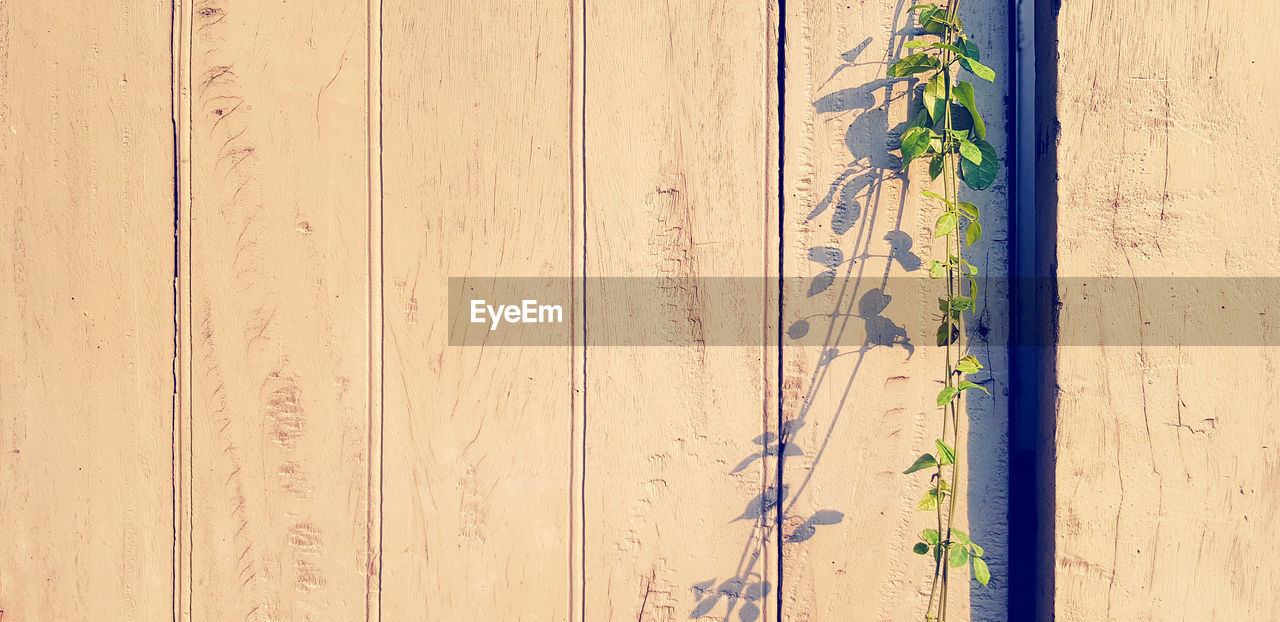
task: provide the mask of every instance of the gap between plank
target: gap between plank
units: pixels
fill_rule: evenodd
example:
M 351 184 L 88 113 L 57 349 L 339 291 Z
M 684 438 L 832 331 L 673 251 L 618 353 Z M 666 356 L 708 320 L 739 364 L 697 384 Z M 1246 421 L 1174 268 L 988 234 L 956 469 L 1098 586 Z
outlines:
M 570 435 L 571 450 L 570 467 L 570 552 L 569 603 L 570 619 L 575 622 L 586 622 L 585 535 L 587 388 L 586 384 L 587 362 L 586 290 L 585 285 L 587 259 L 586 212 L 587 183 L 585 170 L 586 148 L 586 87 L 585 72 L 587 39 L 586 0 L 573 0 L 571 7 L 572 55 L 570 126 L 571 163 L 570 180 L 573 200 L 571 246 L 574 256 L 571 262 L 579 278 L 575 280 L 571 313 L 574 317 L 571 344 L 571 380 L 570 393 L 572 417 Z
M 570 399 L 571 411 L 570 431 L 569 534 L 569 617 L 572 622 L 585 622 L 585 511 L 586 339 L 585 287 L 586 265 L 585 89 L 586 0 L 573 0 L 570 5 L 571 19 L 571 58 L 569 127 L 571 152 L 569 173 L 572 200 L 570 241 L 572 270 L 578 273 L 571 295 Z
M 366 622 L 381 620 L 382 602 L 382 504 L 384 467 L 382 444 L 385 421 L 384 404 L 384 363 L 382 345 L 384 340 L 383 253 L 382 53 L 382 0 L 369 0 L 366 13 L 367 27 L 366 75 L 368 84 L 367 117 L 367 143 L 369 232 L 368 253 L 368 356 L 367 367 L 369 382 L 367 397 L 368 417 L 366 504 Z
M 784 562 L 782 551 L 783 537 L 784 504 L 781 495 L 784 488 L 784 426 L 785 421 L 783 389 L 784 361 L 783 327 L 784 300 L 782 295 L 785 270 L 785 255 L 784 251 L 786 178 L 785 173 L 786 79 L 786 32 L 787 0 L 778 0 L 776 21 L 777 27 L 774 64 L 776 68 L 777 170 L 777 286 L 776 349 L 775 394 L 776 423 L 779 442 L 775 483 L 778 501 L 774 510 L 775 529 L 773 550 L 776 556 L 775 616 L 777 620 L 782 621 Z
M 192 595 L 191 567 L 192 547 L 192 455 L 191 436 L 192 417 L 191 292 L 192 226 L 190 214 L 193 200 L 191 176 L 191 79 L 192 5 L 190 0 L 176 0 L 171 5 L 171 114 L 173 126 L 174 252 L 174 409 L 172 418 L 173 540 L 173 563 L 172 598 L 174 620 L 190 620 Z

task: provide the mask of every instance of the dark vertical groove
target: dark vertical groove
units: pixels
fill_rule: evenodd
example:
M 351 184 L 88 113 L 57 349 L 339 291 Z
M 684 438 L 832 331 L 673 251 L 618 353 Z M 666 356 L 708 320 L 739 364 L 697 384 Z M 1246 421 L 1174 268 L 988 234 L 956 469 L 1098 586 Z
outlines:
M 578 381 L 577 350 L 578 324 L 579 279 L 571 279 L 570 301 L 570 348 L 568 354 L 570 374 L 568 389 L 570 408 L 568 455 L 569 459 L 567 507 L 568 524 L 567 543 L 567 572 L 568 596 L 567 609 L 570 620 L 574 620 L 575 594 L 581 594 L 579 586 L 575 586 L 575 548 L 578 544 L 578 512 L 574 494 L 583 494 L 576 490 L 578 470 L 582 466 L 578 461 L 579 430 L 577 417 L 578 399 L 576 392 Z M 575 104 L 581 84 L 577 73 L 578 69 L 577 60 L 579 55 L 577 30 L 580 26 L 576 0 L 568 2 L 569 22 L 569 80 L 567 125 L 566 130 L 569 136 L 568 161 L 568 174 L 570 197 L 569 229 L 570 277 L 575 276 L 574 256 L 577 242 L 577 186 L 580 182 L 578 172 L 578 153 L 574 141 L 582 139 L 581 130 L 575 132 Z M 582 224 L 585 231 L 585 210 Z
M 1035 234 L 1039 242 L 1037 257 L 1037 307 L 1043 314 L 1037 324 L 1039 377 L 1032 379 L 1039 389 L 1037 409 L 1032 411 L 1037 430 L 1035 474 L 1038 494 L 1033 507 L 1038 519 L 1033 576 L 1039 579 L 1034 587 L 1038 605 L 1034 613 L 1035 619 L 1048 621 L 1054 618 L 1055 569 L 1056 429 L 1057 383 L 1056 350 L 1060 304 L 1057 294 L 1057 277 L 1058 153 L 1059 122 L 1056 115 L 1058 88 L 1058 16 L 1061 0 L 1037 0 L 1035 4 L 1036 56 L 1036 198 L 1035 205 L 1040 215 Z
M 588 204 L 586 164 L 587 160 L 587 86 L 588 14 L 587 0 L 583 0 L 581 13 L 582 71 L 580 124 L 581 156 L 581 181 L 583 231 L 581 264 L 583 325 L 582 386 L 581 394 L 582 404 L 582 420 L 581 440 L 582 444 L 581 485 L 578 492 L 583 532 L 580 557 L 582 565 L 580 592 L 580 622 L 586 622 L 587 603 L 588 599 L 586 589 L 587 577 L 586 524 L 586 493 L 588 473 L 587 464 L 588 392 L 587 372 L 588 368 L 588 332 L 587 291 L 588 221 L 587 216 Z
M 1009 18 L 1010 78 L 1011 103 L 1009 114 L 1013 121 L 1009 152 L 1010 209 L 1009 214 L 1010 240 L 1010 314 L 1011 345 L 1009 349 L 1010 387 L 1008 422 L 1010 439 L 1008 476 L 1009 500 L 1007 506 L 1008 550 L 1008 620 L 1029 620 L 1034 609 L 1035 591 L 1030 584 L 1034 569 L 1032 548 L 1035 544 L 1034 479 L 1034 430 L 1028 428 L 1021 413 L 1029 413 L 1035 402 L 1032 392 L 1022 385 L 1026 355 L 1018 339 L 1025 330 L 1023 319 L 1028 300 L 1021 273 L 1024 259 L 1034 262 L 1034 173 L 1034 161 L 1030 156 L 1034 143 L 1034 61 L 1033 0 L 1014 0 Z
M 171 96 L 173 223 L 172 285 L 173 289 L 172 344 L 173 351 L 172 372 L 173 394 L 171 413 L 171 478 L 172 542 L 172 605 L 173 621 L 177 622 L 181 603 L 181 551 L 180 468 L 179 464 L 180 456 L 178 445 L 182 395 L 179 390 L 181 371 L 181 332 L 180 320 L 181 302 L 180 245 L 181 235 L 180 168 L 179 93 L 177 88 L 179 77 L 179 35 L 182 31 L 178 22 L 182 14 L 181 5 L 174 2 L 171 6 L 170 26 Z
M 194 324 L 193 275 L 194 270 L 195 210 L 194 200 L 195 190 L 193 170 L 192 135 L 194 93 L 192 89 L 194 14 L 190 5 L 183 1 L 183 22 L 181 26 L 183 62 L 181 67 L 186 95 L 185 105 L 187 126 L 183 129 L 184 141 L 183 148 L 187 157 L 186 172 L 189 178 L 187 182 L 187 223 L 185 228 L 186 258 L 186 298 L 187 306 L 186 345 L 189 350 L 193 349 L 192 338 Z M 189 352 L 187 358 L 186 386 L 183 398 L 187 408 L 180 439 L 185 445 L 187 461 L 184 466 L 186 487 L 182 494 L 182 500 L 185 505 L 184 524 L 186 543 L 186 562 L 182 565 L 188 572 L 188 576 L 182 576 L 182 588 L 185 592 L 185 610 L 190 616 L 195 617 L 193 576 L 195 572 L 194 553 L 194 436 L 192 432 L 194 417 L 194 352 Z
M 1019 0 L 1011 22 L 1013 58 L 1015 136 L 1013 190 L 1011 261 L 1011 390 L 1010 427 L 1011 445 L 1009 523 L 1009 620 L 1053 620 L 1054 569 L 1054 438 L 1055 434 L 1057 302 L 1056 291 L 1057 157 L 1057 35 L 1056 20 L 1058 0 Z
M 578 587 L 573 585 L 575 577 L 575 548 L 578 542 L 578 511 L 574 496 L 575 492 L 581 496 L 581 491 L 575 491 L 580 464 L 577 449 L 580 431 L 577 418 L 578 398 L 576 391 L 578 374 L 577 356 L 578 338 L 578 302 L 580 298 L 578 279 L 571 279 L 570 344 L 568 359 L 570 373 L 568 393 L 570 403 L 569 446 L 569 459 L 567 513 L 569 518 L 567 546 L 568 560 L 567 578 L 569 586 L 567 610 L 572 621 Z M 569 235 L 570 241 L 570 277 L 576 275 L 573 254 L 576 250 L 577 238 L 577 186 L 580 182 L 578 172 L 578 152 L 574 144 L 574 140 L 582 140 L 581 130 L 575 131 L 575 105 L 581 85 L 577 73 L 577 58 L 581 52 L 577 43 L 578 15 L 577 2 L 569 2 L 570 43 L 569 70 L 570 88 L 568 94 L 567 130 L 570 138 L 568 172 L 570 199 Z M 582 218 L 585 231 L 585 209 Z
M 386 339 L 384 294 L 381 287 L 385 281 L 385 209 L 384 138 L 385 110 L 384 93 L 384 50 L 385 46 L 384 5 L 378 2 L 378 126 L 379 228 L 378 242 L 379 278 L 383 280 L 379 285 L 379 313 L 381 319 L 379 323 L 379 404 L 378 509 L 379 513 L 378 528 L 378 579 L 378 614 L 381 621 L 383 612 L 384 522 L 383 502 L 385 471 L 385 347 Z
M 783 324 L 784 300 L 782 295 L 785 263 L 785 209 L 786 183 L 785 166 L 786 104 L 786 64 L 787 0 L 778 0 L 778 14 L 776 56 L 778 151 L 777 161 L 778 171 L 777 209 L 778 243 L 777 275 L 776 358 L 775 390 L 776 402 L 776 429 L 779 437 L 775 489 L 776 506 L 774 510 L 775 529 L 776 575 L 778 584 L 775 590 L 775 615 L 777 620 L 782 621 L 784 566 L 782 551 L 784 507 L 782 496 L 784 481 L 784 411 L 783 381 L 784 365 Z

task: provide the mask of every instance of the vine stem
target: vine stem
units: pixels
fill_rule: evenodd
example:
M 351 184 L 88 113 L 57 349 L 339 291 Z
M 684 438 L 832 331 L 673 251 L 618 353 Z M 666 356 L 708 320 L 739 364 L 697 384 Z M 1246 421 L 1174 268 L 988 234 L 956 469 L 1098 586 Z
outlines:
M 979 236 L 977 208 L 960 202 L 961 168 L 966 157 L 988 168 L 987 163 L 971 153 L 975 148 L 990 151 L 990 145 L 971 137 L 972 127 L 961 136 L 956 130 L 953 108 L 958 93 L 952 66 L 957 64 L 989 80 L 993 72 L 976 61 L 976 46 L 970 59 L 969 44 L 956 17 L 961 0 L 947 0 L 944 9 L 933 5 L 919 5 L 911 9 L 928 9 L 928 18 L 921 14 L 921 25 L 941 38 L 941 43 L 906 45 L 939 49 L 937 57 L 917 52 L 891 67 L 890 76 L 898 77 L 936 69 L 925 89 L 928 119 L 922 111 L 902 138 L 902 151 L 906 164 L 923 152 L 934 153 L 930 166 L 931 179 L 942 177 L 943 195 L 927 192 L 923 195 L 940 199 L 945 203 L 943 216 L 939 217 L 937 237 L 943 237 L 944 262 L 933 261 L 931 273 L 941 266 L 945 275 L 947 292 L 939 334 L 944 348 L 944 386 L 938 397 L 942 418 L 937 459 L 927 453 L 918 462 L 928 459 L 934 466 L 931 488 L 920 505 L 927 509 L 926 500 L 933 506 L 937 530 L 921 535 L 925 542 L 915 546 L 916 553 L 926 553 L 931 543 L 936 560 L 925 619 L 945 622 L 949 611 L 950 568 L 954 552 L 958 561 L 965 561 L 978 550 L 963 533 L 954 529 L 957 499 L 961 489 L 961 416 L 964 402 L 964 390 L 983 387 L 957 378 L 958 373 L 970 374 L 982 367 L 975 357 L 965 355 L 966 348 L 964 310 L 973 308 L 977 294 L 970 264 L 963 259 L 962 218 L 970 218 L 964 234 L 970 242 Z M 971 87 L 964 82 L 964 104 L 979 124 Z M 983 585 L 990 579 L 986 565 L 972 562 Z M 942 136 L 931 129 L 941 120 Z M 964 296 L 966 278 L 970 279 L 969 297 Z M 966 175 L 965 184 L 975 187 Z M 907 473 L 920 470 L 916 464 Z M 941 11 L 946 19 L 935 17 Z
M 948 418 L 954 439 L 951 443 L 951 491 L 946 499 L 945 528 L 939 527 L 941 552 L 938 562 L 941 572 L 939 602 L 939 621 L 946 622 L 949 602 L 949 573 L 956 499 L 960 486 L 960 451 L 959 412 L 963 394 L 958 394 L 944 407 L 942 443 L 947 444 Z M 944 247 L 947 254 L 951 254 L 954 238 L 955 260 L 947 259 L 947 279 L 948 301 L 946 317 L 946 387 L 956 386 L 953 363 L 963 355 L 964 336 L 962 318 L 958 318 L 953 305 L 961 285 L 961 244 L 958 226 L 946 235 Z M 948 201 L 947 209 L 954 212 L 959 202 L 959 182 L 958 178 L 959 156 L 954 151 L 952 104 L 953 96 L 951 66 L 956 60 L 953 52 L 946 50 L 943 55 L 944 114 L 943 159 L 944 195 Z M 945 28 L 945 43 L 952 45 L 956 44 L 955 18 L 960 0 L 948 0 L 946 11 L 949 25 Z M 938 515 L 942 517 L 943 496 L 938 496 Z M 941 477 L 937 485 L 941 490 L 942 482 Z

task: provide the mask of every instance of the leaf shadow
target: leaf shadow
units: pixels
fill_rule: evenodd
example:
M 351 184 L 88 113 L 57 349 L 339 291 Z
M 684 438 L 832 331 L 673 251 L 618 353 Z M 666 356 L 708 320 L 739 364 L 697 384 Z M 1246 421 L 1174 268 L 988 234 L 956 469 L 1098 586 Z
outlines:
M 808 390 L 794 413 L 780 413 L 777 434 L 770 432 L 754 438 L 756 448 L 732 468 L 733 475 L 758 466 L 763 473 L 776 475 L 730 522 L 755 521 L 733 572 L 727 578 L 713 577 L 690 586 L 695 602 L 689 617 L 729 621 L 755 622 L 767 607 L 764 600 L 779 589 L 766 578 L 762 562 L 767 547 L 801 546 L 845 521 L 845 512 L 834 508 L 819 509 L 806 516 L 795 513 L 797 500 L 808 487 L 845 410 L 855 379 L 868 352 L 875 348 L 903 348 L 907 359 L 915 352 L 906 330 L 884 315 L 892 298 L 887 292 L 889 272 L 895 265 L 909 272 L 920 270 L 922 261 L 913 251 L 913 239 L 901 229 L 905 202 L 901 193 L 887 191 L 886 184 L 902 179 L 900 159 L 890 154 L 887 146 L 893 138 L 888 123 L 888 103 L 907 94 L 895 88 L 900 81 L 878 78 L 861 85 L 827 93 L 812 104 L 818 115 L 850 116 L 843 141 L 852 159 L 836 176 L 805 219 L 806 224 L 830 212 L 830 230 L 838 237 L 850 236 L 851 240 L 811 247 L 807 258 L 824 268 L 808 283 L 807 296 L 830 295 L 830 312 L 794 321 L 784 333 L 795 342 L 816 330 L 823 331 L 820 355 L 809 379 Z M 786 459 L 807 455 L 796 442 L 796 435 L 806 424 L 816 396 L 828 382 L 843 388 L 838 404 L 827 419 L 817 451 L 811 456 L 805 476 L 796 484 L 784 481 Z M 860 321 L 866 332 L 862 346 L 842 353 L 839 346 L 848 330 Z M 827 82 L 851 66 L 872 43 L 870 37 L 845 54 Z M 857 357 L 847 375 L 836 378 L 831 366 L 844 354 Z M 871 234 L 887 212 L 892 231 L 876 241 Z M 900 43 L 895 35 L 884 58 Z M 880 72 L 882 76 L 889 63 L 877 60 Z

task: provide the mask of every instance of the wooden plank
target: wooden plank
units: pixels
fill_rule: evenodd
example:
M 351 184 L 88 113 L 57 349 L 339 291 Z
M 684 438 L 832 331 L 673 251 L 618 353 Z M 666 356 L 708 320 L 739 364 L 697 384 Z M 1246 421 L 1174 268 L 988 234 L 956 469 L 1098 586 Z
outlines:
M 1107 305 L 1107 297 L 1083 296 L 1081 287 L 1105 277 L 1141 290 L 1146 277 L 1179 277 L 1172 286 L 1189 300 L 1212 300 L 1216 289 L 1202 277 L 1273 277 L 1280 273 L 1274 244 L 1280 181 L 1269 172 L 1280 159 L 1280 121 L 1259 103 L 1280 98 L 1280 82 L 1258 76 L 1258 70 L 1280 61 L 1280 47 L 1256 44 L 1280 26 L 1280 8 L 1266 0 L 1209 4 L 1184 0 L 1165 4 L 1155 27 L 1145 4 L 1128 0 L 1107 0 L 1090 4 L 1064 3 L 1056 25 L 1058 38 L 1057 249 L 1062 334 L 1076 339 L 1057 351 L 1058 385 L 1056 424 L 1055 616 L 1059 621 L 1184 619 L 1209 621 L 1275 618 L 1280 609 L 1280 565 L 1269 552 L 1277 470 L 1276 443 L 1280 428 L 1274 413 L 1280 380 L 1271 330 L 1263 320 L 1255 347 L 1194 347 L 1151 335 L 1168 334 L 1168 298 L 1138 299 L 1127 305 Z M 1192 338 L 1216 334 L 1222 326 L 1178 313 L 1173 333 Z M 1139 343 L 1112 341 L 1114 332 L 1138 333 Z
M 370 563 L 368 500 L 370 475 L 369 250 L 367 6 L 334 1 L 276 4 L 207 0 L 183 7 L 190 22 L 188 85 L 191 187 L 183 210 L 190 227 L 184 250 L 189 291 L 190 387 L 187 526 L 190 549 L 183 552 L 192 575 L 184 613 L 195 619 L 274 619 L 354 620 L 366 618 L 366 586 Z
M 386 389 L 382 607 L 384 620 L 567 620 L 570 614 L 570 522 L 573 353 L 567 343 L 538 346 L 449 346 L 448 278 L 470 276 L 489 283 L 503 276 L 573 276 L 574 226 L 571 137 L 573 4 L 565 0 L 516 4 L 500 2 L 417 2 L 388 0 L 383 3 L 384 293 Z
M 924 265 L 945 255 L 941 242 L 931 236 L 937 208 L 921 199 L 918 191 L 932 187 L 921 170 L 904 177 L 896 154 L 890 154 L 899 128 L 920 105 L 910 101 L 910 81 L 886 79 L 887 66 L 899 57 L 915 25 L 901 4 L 809 0 L 787 4 L 782 272 L 789 278 L 781 323 L 789 336 L 799 321 L 808 317 L 808 334 L 783 350 L 783 416 L 787 447 L 782 477 L 788 492 L 782 536 L 783 620 L 838 620 L 848 616 L 851 603 L 858 603 L 859 620 L 920 619 L 927 605 L 933 565 L 910 551 L 930 517 L 914 509 L 928 481 L 900 473 L 940 435 L 941 416 L 934 403 L 944 367 L 943 353 L 931 340 L 939 283 L 928 279 Z M 1007 362 L 999 347 L 981 347 L 977 353 L 993 372 L 988 382 L 996 400 L 969 398 L 961 445 L 962 478 L 982 484 L 963 486 L 956 526 L 968 530 L 987 550 L 996 579 L 991 589 L 975 588 L 972 610 L 964 581 L 952 586 L 950 613 L 960 619 L 1004 619 L 1006 612 L 1002 581 L 1007 465 L 1006 424 Z M 987 191 L 966 195 L 983 206 L 985 237 L 967 257 L 987 275 L 1007 274 L 1004 180 Z M 1007 61 L 1005 4 L 997 2 L 965 2 L 961 13 L 983 51 L 983 60 L 1002 73 Z M 976 81 L 992 144 L 1004 149 L 1004 87 Z M 982 294 L 983 324 L 997 344 L 1007 329 L 1006 292 L 994 284 Z M 835 284 L 811 297 L 807 284 L 832 269 L 811 259 L 811 248 L 839 248 L 842 263 L 834 268 Z
M 67 4 L 0 2 L 0 534 L 0 607 L 10 620 L 166 620 L 172 617 L 173 532 L 171 479 L 173 367 L 173 134 L 170 116 L 170 10 L 166 4 L 110 1 Z
M 701 345 L 700 327 L 740 314 L 762 320 L 776 314 L 776 303 L 758 286 L 754 297 L 702 296 L 688 279 L 737 276 L 763 283 L 776 266 L 776 127 L 772 122 L 775 80 L 770 61 L 776 47 L 769 3 L 598 3 L 585 6 L 585 124 L 586 276 L 591 277 L 637 277 L 633 292 L 615 283 L 604 290 L 634 300 L 638 324 L 671 328 L 646 345 L 588 347 L 586 354 L 584 560 L 584 620 L 774 619 L 775 558 L 770 554 L 770 460 L 743 460 L 763 449 L 757 442 L 776 422 L 772 390 L 774 362 L 760 335 L 741 335 L 738 345 Z M 622 342 L 636 323 L 625 314 L 610 316 L 602 309 L 618 308 L 616 300 L 593 299 L 590 286 L 586 298 L 587 337 L 597 343 Z M 661 347 L 665 338 L 691 345 Z

